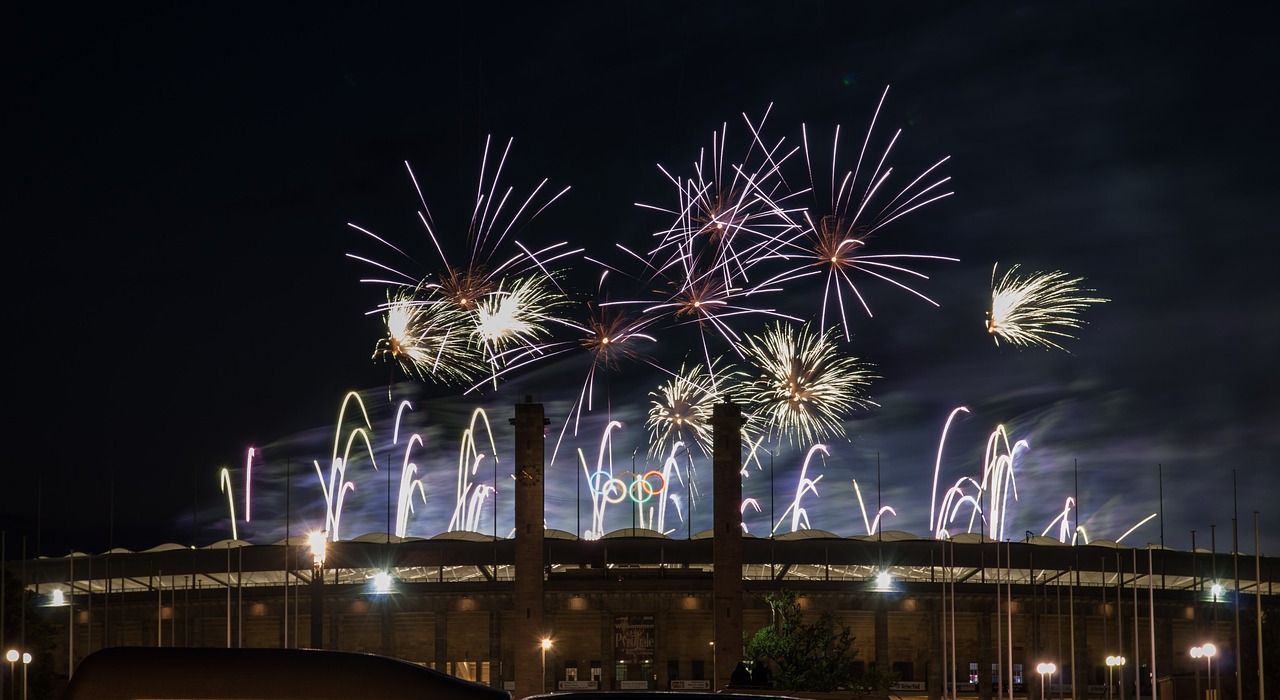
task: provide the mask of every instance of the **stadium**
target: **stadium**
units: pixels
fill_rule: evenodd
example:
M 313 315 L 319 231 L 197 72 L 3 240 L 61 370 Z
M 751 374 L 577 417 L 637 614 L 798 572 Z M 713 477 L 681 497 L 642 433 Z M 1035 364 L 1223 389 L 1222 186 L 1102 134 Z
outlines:
M 460 530 L 421 540 L 380 533 L 334 542 L 299 534 L 271 545 L 229 539 L 199 548 L 171 544 L 137 552 L 123 550 L 6 562 L 53 631 L 57 674 L 67 677 L 88 653 L 112 646 L 320 648 L 374 653 L 404 659 L 524 695 L 553 690 L 715 690 L 725 688 L 743 653 L 743 638 L 772 623 L 768 595 L 792 590 L 805 613 L 831 612 L 854 632 L 858 664 L 894 674 L 893 692 L 941 697 L 947 681 L 959 692 L 986 698 L 1048 691 L 1063 697 L 1146 697 L 1154 680 L 1161 697 L 1189 697 L 1212 688 L 1229 698 L 1256 688 L 1264 617 L 1275 612 L 1276 558 L 1210 550 L 1178 551 L 1152 545 L 1135 549 L 1104 540 L 1072 545 L 1037 535 L 1001 542 L 974 533 L 938 540 L 890 530 L 851 538 L 811 529 L 770 537 L 743 536 L 741 525 L 741 416 L 735 404 L 717 404 L 714 420 L 714 528 L 679 539 L 643 528 L 624 528 L 590 540 L 543 527 L 543 406 L 528 402 L 515 405 L 516 525 L 509 539 Z

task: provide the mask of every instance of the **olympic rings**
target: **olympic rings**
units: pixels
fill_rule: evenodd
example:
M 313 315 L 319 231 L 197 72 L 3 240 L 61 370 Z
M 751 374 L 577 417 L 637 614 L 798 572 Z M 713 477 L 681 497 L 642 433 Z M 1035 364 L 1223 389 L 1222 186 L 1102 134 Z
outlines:
M 593 494 L 600 496 L 608 503 L 617 504 L 629 498 L 635 503 L 640 504 L 647 502 L 654 496 L 665 490 L 666 483 L 660 471 L 652 470 L 639 477 L 631 471 L 622 472 L 618 477 L 614 477 L 604 470 L 598 470 L 590 476 L 588 481 Z M 629 486 L 621 477 L 631 475 L 633 479 Z M 656 487 L 650 480 L 656 479 Z

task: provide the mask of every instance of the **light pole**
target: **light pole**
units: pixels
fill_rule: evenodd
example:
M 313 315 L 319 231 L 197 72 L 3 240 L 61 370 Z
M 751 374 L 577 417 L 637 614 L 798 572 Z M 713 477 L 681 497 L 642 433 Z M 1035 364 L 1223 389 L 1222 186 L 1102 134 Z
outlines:
M 327 544 L 327 531 L 314 531 L 308 534 L 308 542 L 312 553 L 313 563 L 310 587 L 311 603 L 311 647 L 317 649 L 323 648 L 323 588 L 324 566 Z
M 1125 656 L 1107 656 L 1106 663 L 1108 667 L 1108 684 L 1107 697 L 1111 699 L 1113 692 L 1113 671 L 1116 666 L 1124 666 L 1126 662 Z
M 1212 678 L 1211 667 L 1212 658 L 1216 653 L 1216 646 L 1212 643 L 1206 642 L 1205 644 L 1196 647 L 1192 647 L 1190 651 L 1191 658 L 1205 658 L 1206 662 L 1206 674 L 1208 678 Z M 1213 690 L 1211 679 L 1206 684 L 1208 690 Z
M 28 666 L 32 660 L 31 654 L 27 652 L 23 652 L 21 660 L 24 665 L 23 668 L 23 691 L 22 696 L 23 700 L 27 700 L 27 691 L 28 687 L 27 680 L 27 670 Z
M 712 680 L 711 689 L 713 693 L 717 690 L 717 676 L 716 655 L 715 642 L 711 640 L 710 645 L 713 659 L 712 670 Z
M 1037 670 L 1041 675 L 1042 699 L 1043 700 L 1047 699 L 1046 675 L 1051 676 L 1056 670 L 1056 665 L 1051 662 L 1037 664 Z
M 6 652 L 5 659 L 10 663 L 10 683 L 9 696 L 11 699 L 14 695 L 14 679 L 16 675 L 15 664 L 21 656 L 16 649 L 11 649 Z
M 546 651 L 552 647 L 552 640 L 548 638 L 544 638 L 540 640 L 541 656 L 541 663 L 542 679 L 541 692 L 546 692 L 546 686 L 545 682 L 546 674 Z

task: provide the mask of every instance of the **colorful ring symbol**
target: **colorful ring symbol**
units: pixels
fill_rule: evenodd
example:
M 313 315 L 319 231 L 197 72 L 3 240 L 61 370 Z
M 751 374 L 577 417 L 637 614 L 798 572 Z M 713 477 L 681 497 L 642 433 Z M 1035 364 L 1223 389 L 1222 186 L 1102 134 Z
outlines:
M 604 470 L 599 470 L 590 476 L 589 485 L 593 493 L 601 497 L 608 503 L 617 504 L 628 498 L 638 504 L 645 503 L 665 489 L 665 480 L 659 471 L 652 470 L 639 477 L 630 471 L 622 472 L 618 477 L 614 477 Z M 629 485 L 620 477 L 630 474 L 634 479 Z M 650 481 L 656 478 L 656 486 Z

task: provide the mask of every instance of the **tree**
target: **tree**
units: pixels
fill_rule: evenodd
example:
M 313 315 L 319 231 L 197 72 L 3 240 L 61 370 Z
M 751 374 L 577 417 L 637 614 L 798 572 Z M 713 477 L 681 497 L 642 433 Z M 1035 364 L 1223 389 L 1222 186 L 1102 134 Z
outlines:
M 860 685 L 855 666 L 856 650 L 852 648 L 854 637 L 851 630 L 839 622 L 831 612 L 823 612 L 815 622 L 805 623 L 795 592 L 784 589 L 765 598 L 772 610 L 774 622 L 772 626 L 758 630 L 745 647 L 745 655 L 757 665 L 766 664 L 770 670 L 770 683 L 773 688 L 794 691 L 828 691 Z

